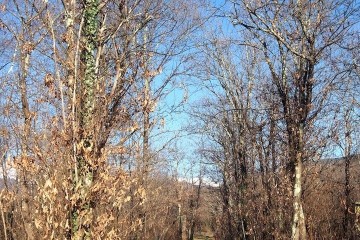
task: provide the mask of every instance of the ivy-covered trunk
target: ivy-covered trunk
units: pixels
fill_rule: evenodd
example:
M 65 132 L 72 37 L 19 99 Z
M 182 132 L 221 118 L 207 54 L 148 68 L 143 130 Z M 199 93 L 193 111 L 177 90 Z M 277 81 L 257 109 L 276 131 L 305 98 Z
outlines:
M 94 155 L 94 112 L 95 86 L 97 79 L 95 65 L 95 54 L 97 45 L 96 42 L 98 27 L 98 17 L 99 5 L 98 0 L 83 0 L 84 13 L 83 17 L 84 23 L 82 33 L 81 71 L 81 81 L 79 85 L 79 92 L 77 95 L 80 102 L 80 106 L 78 110 L 78 122 L 79 120 L 78 138 L 76 146 L 76 164 L 73 176 L 74 192 L 72 202 L 73 202 L 71 214 L 71 239 L 91 239 L 91 223 L 93 219 L 93 205 L 91 199 L 91 187 L 93 183 L 93 177 L 97 167 Z

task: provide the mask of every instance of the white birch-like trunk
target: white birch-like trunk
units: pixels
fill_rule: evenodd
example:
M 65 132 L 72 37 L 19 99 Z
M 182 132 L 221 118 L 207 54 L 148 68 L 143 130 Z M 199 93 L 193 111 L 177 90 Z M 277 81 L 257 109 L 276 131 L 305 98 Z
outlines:
M 302 240 L 306 239 L 306 233 L 305 218 L 302 203 L 302 179 L 303 163 L 302 159 L 303 159 L 302 155 L 303 145 L 302 141 L 303 135 L 303 130 L 300 126 L 299 133 L 299 144 L 300 148 L 296 154 L 295 171 L 294 173 L 295 175 L 293 190 L 293 209 L 294 211 L 293 216 L 292 231 L 292 235 L 291 240 Z

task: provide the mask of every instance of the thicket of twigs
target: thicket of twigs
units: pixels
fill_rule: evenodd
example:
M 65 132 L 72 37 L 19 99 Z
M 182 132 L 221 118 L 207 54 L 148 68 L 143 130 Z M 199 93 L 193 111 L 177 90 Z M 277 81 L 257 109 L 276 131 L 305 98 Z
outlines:
M 360 235 L 360 205 L 359 112 L 360 47 L 359 2 L 354 0 L 274 1 L 225 0 L 221 1 L 138 0 L 54 0 L 4 0 L 0 5 L 0 144 L 1 163 L 0 202 L 0 239 L 10 240 L 25 239 L 205 239 L 357 239 Z M 180 117 L 188 120 L 181 129 L 178 125 Z

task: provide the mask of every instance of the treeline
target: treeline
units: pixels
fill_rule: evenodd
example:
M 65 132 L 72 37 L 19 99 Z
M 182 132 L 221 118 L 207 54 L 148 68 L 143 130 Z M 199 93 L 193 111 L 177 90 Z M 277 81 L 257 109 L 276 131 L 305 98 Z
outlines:
M 222 208 L 220 212 L 223 225 L 219 231 L 219 239 L 353 239 L 359 238 L 354 204 L 359 199 L 358 190 L 359 177 L 354 167 L 357 163 L 350 160 L 358 151 L 359 144 L 358 133 L 359 73 L 357 69 L 358 23 L 359 5 L 353 1 L 229 1 L 223 8 L 221 16 L 227 16 L 232 27 L 216 29 L 200 48 L 200 63 L 195 71 L 202 85 L 209 93 L 207 98 L 200 100 L 192 114 L 198 121 L 195 125 L 202 138 L 200 151 L 205 161 L 215 167 L 215 176 L 221 184 L 220 191 Z M 341 156 L 336 165 L 322 160 L 332 156 Z

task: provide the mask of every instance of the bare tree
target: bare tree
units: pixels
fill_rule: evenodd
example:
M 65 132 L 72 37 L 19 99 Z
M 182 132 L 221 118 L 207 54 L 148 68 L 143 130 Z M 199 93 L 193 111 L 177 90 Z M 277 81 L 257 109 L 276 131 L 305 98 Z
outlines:
M 234 24 L 242 27 L 252 33 L 256 40 L 257 47 L 263 50 L 264 59 L 268 66 L 273 83 L 277 89 L 277 96 L 281 102 L 283 117 L 287 132 L 289 156 L 288 166 L 289 174 L 293 179 L 293 210 L 292 239 L 306 239 L 306 229 L 304 212 L 302 204 L 302 182 L 303 162 L 307 158 L 305 148 L 306 144 L 305 136 L 309 125 L 321 110 L 334 81 L 341 72 L 323 79 L 318 70 L 320 65 L 327 61 L 327 54 L 335 45 L 344 43 L 354 23 L 352 18 L 358 9 L 353 1 L 338 1 L 324 2 L 320 1 L 310 2 L 300 1 L 284 3 L 270 2 L 231 1 L 233 5 L 233 13 L 232 17 Z M 317 85 L 321 87 L 319 91 Z

